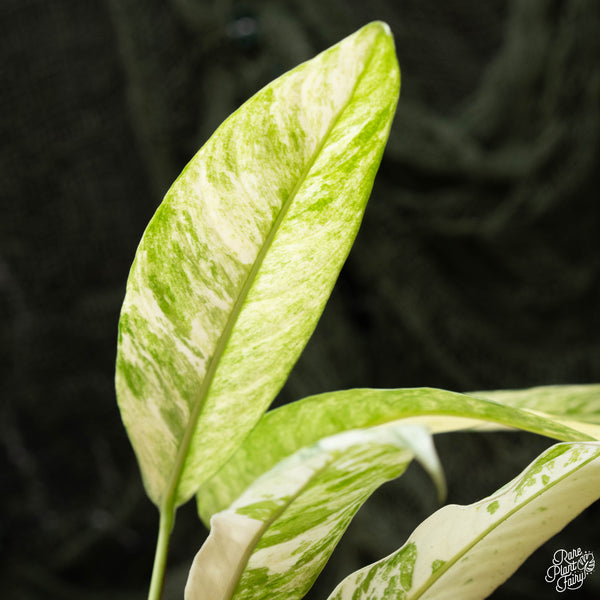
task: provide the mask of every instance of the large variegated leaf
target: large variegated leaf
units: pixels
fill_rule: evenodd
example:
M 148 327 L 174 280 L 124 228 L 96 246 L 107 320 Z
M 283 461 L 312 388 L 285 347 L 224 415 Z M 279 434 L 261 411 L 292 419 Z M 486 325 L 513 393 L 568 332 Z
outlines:
M 364 430 L 350 431 L 323 439 L 283 460 L 257 480 L 226 510 L 213 516 L 210 535 L 194 560 L 185 593 L 186 600 L 294 600 L 302 598 L 317 577 L 354 514 L 374 490 L 383 483 L 400 475 L 415 455 L 438 482 L 438 487 L 443 486 L 441 471 L 429 432 L 422 427 L 401 425 L 395 423 Z
M 426 424 L 433 433 L 473 427 L 483 423 L 516 427 L 562 440 L 589 440 L 590 436 L 559 423 L 518 409 L 501 405 L 491 401 L 441 390 L 423 388 L 392 390 L 359 389 L 327 393 L 307 398 L 266 413 L 229 462 L 200 489 L 197 497 L 200 516 L 207 524 L 211 515 L 225 508 L 256 478 L 286 456 L 322 437 L 346 430 L 367 427 L 399 419 Z
M 267 86 L 227 119 L 180 175 L 151 221 L 138 248 L 130 274 L 120 320 L 116 381 L 120 410 L 141 468 L 146 490 L 156 504 L 182 503 L 229 457 L 276 395 L 312 332 L 355 237 L 390 128 L 398 95 L 399 75 L 391 33 L 385 24 L 373 23 Z
M 328 600 L 386 600 L 393 598 L 428 600 L 444 600 L 451 598 L 478 600 L 485 598 L 514 572 L 530 554 L 600 496 L 600 443 L 560 443 L 545 452 L 514 480 L 495 494 L 479 502 L 466 506 L 449 505 L 436 512 L 417 528 L 401 549 L 386 558 L 354 573 L 341 582 Z

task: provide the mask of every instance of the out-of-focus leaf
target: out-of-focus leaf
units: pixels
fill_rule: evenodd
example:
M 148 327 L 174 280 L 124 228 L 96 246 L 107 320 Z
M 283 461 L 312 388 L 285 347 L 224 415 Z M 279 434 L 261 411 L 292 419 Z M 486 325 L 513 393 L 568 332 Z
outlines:
M 116 378 L 119 407 L 142 471 L 146 491 L 155 504 L 179 505 L 191 497 L 203 480 L 213 474 L 238 446 L 276 395 L 312 332 L 355 238 L 389 132 L 398 96 L 399 74 L 392 37 L 386 24 L 372 23 L 328 50 L 286 74 L 264 88 L 227 119 L 183 171 L 166 196 L 144 233 L 131 270 L 120 320 Z
M 207 524 L 211 515 L 225 508 L 256 478 L 286 456 L 324 436 L 332 435 L 345 430 L 371 426 L 400 419 L 427 425 L 433 433 L 497 424 L 518 428 L 562 440 L 588 440 L 593 438 L 558 422 L 488 400 L 436 389 L 421 388 L 393 390 L 359 389 L 334 392 L 309 397 L 266 413 L 232 458 L 214 477 L 201 487 L 197 496 L 200 516 Z
M 423 427 L 400 425 L 396 423 L 363 430 L 349 431 L 326 438 L 287 457 L 253 483 L 228 509 L 213 516 L 211 522 L 211 533 L 194 560 L 186 588 L 185 600 L 294 600 L 302 598 L 317 577 L 353 516 L 372 492 L 384 482 L 399 476 L 415 455 L 438 482 L 438 488 L 443 487 L 443 479 L 430 434 Z
M 354 573 L 341 582 L 328 600 L 386 600 L 393 598 L 428 600 L 444 600 L 451 598 L 466 600 L 479 600 L 485 598 L 512 574 L 530 554 L 588 506 L 600 497 L 600 443 L 561 443 L 547 450 L 513 481 L 488 498 L 467 506 L 449 505 L 439 510 L 417 527 L 404 546 L 389 556 Z

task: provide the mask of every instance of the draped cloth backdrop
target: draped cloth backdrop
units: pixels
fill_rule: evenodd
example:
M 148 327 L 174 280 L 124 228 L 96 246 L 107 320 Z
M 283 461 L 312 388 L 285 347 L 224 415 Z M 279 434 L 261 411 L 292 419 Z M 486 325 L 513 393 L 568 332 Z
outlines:
M 394 127 L 359 237 L 318 328 L 277 403 L 337 388 L 433 386 L 461 391 L 600 381 L 600 173 L 600 4 L 595 0 L 476 1 L 393 0 L 213 0 L 3 0 L 0 10 L 2 77 L 0 104 L 2 207 L 0 222 L 0 378 L 1 578 L 7 600 L 144 598 L 151 564 L 156 524 L 155 511 L 143 495 L 139 475 L 115 403 L 113 380 L 117 321 L 128 269 L 143 229 L 167 189 L 187 161 L 226 116 L 270 80 L 372 20 L 386 20 L 394 33 L 402 72 L 402 93 Z M 362 512 L 313 593 L 322 599 L 342 575 L 397 548 L 417 523 L 436 507 L 432 486 L 417 469 L 382 492 Z M 450 481 L 450 502 L 470 502 L 494 490 L 524 467 L 549 442 L 518 434 L 443 436 L 437 441 Z M 591 545 L 600 517 L 594 506 L 564 531 L 563 537 L 544 546 L 494 598 L 548 598 L 553 589 L 542 581 L 554 548 Z M 187 566 L 205 535 L 190 505 L 180 513 L 172 548 L 165 599 L 180 597 Z M 587 580 L 578 598 L 599 597 L 599 574 Z

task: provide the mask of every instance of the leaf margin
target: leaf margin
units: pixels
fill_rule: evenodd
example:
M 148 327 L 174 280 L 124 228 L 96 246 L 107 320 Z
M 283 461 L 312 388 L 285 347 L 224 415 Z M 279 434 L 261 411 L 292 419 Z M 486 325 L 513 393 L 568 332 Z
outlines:
M 410 570 L 410 577 L 404 580 L 403 590 L 398 588 L 399 577 L 394 577 L 386 589 L 386 593 L 402 594 L 404 600 L 440 600 L 447 597 L 448 591 L 465 600 L 477 600 L 486 597 L 513 574 L 528 556 L 600 497 L 600 441 L 590 442 L 566 442 L 549 447 L 511 481 L 489 496 L 469 505 L 448 505 L 435 512 L 418 526 L 399 550 L 353 573 L 339 583 L 329 596 L 327 600 L 359 600 L 363 597 L 359 591 L 367 592 L 370 600 L 386 599 L 364 583 L 368 578 L 368 585 L 374 582 L 375 572 L 388 563 Z M 441 558 L 446 542 L 455 539 L 451 532 L 464 531 L 479 516 L 489 514 L 493 516 L 500 508 L 500 503 L 515 490 L 517 497 L 533 485 L 530 478 L 541 473 L 543 467 L 553 464 L 553 460 L 572 451 L 572 456 L 561 466 L 565 468 L 572 464 L 577 464 L 574 468 L 560 475 L 553 481 L 543 479 L 547 474 L 540 475 L 542 486 L 527 498 L 523 510 L 531 510 L 542 495 L 554 491 L 561 485 L 585 483 L 583 488 L 588 497 L 583 498 L 581 494 L 572 494 L 579 504 L 574 508 L 569 504 L 569 516 L 565 519 L 555 519 L 534 542 L 526 538 L 527 549 L 511 555 L 509 565 L 500 561 L 499 566 L 505 569 L 501 578 L 497 577 L 498 566 L 493 566 L 490 570 L 496 578 L 491 587 L 489 571 L 485 582 L 478 582 L 476 574 L 471 570 L 467 579 L 459 571 L 455 578 L 463 580 L 460 589 L 448 585 L 447 580 L 441 581 L 454 565 L 464 564 L 468 559 L 468 553 L 478 541 L 484 540 L 495 532 L 497 525 L 478 535 L 478 539 L 467 545 L 462 553 L 451 561 Z M 463 525 L 448 529 L 444 520 L 447 515 L 460 517 L 465 516 Z M 424 541 L 427 558 L 419 559 L 420 535 L 432 533 L 431 542 Z M 577 454 L 587 448 L 593 454 L 579 465 Z M 413 580 L 424 576 L 429 568 L 431 572 L 428 578 L 413 591 Z M 502 525 L 518 512 L 520 506 L 503 515 Z M 538 506 L 533 515 L 547 514 L 548 507 Z M 403 564 L 403 554 L 409 547 L 413 549 L 408 558 L 409 564 Z M 480 565 L 498 564 L 489 558 L 478 561 Z M 595 468 L 595 478 L 591 483 L 588 478 L 591 468 Z M 439 547 L 437 558 L 431 561 L 436 542 Z M 523 545 L 523 532 L 521 528 L 518 544 Z M 469 585 L 478 583 L 479 590 L 469 589 Z M 364 574 L 363 583 L 354 583 L 355 579 L 361 578 Z M 568 482 L 569 477 L 574 477 L 574 481 Z
M 220 337 L 216 344 L 222 351 L 218 360 L 210 362 L 200 386 L 200 400 L 192 400 L 192 406 L 187 408 L 183 404 L 153 405 L 148 411 L 145 404 L 138 408 L 128 397 L 129 382 L 140 375 L 122 375 L 128 370 L 124 361 L 128 311 L 136 304 L 126 295 L 119 323 L 119 339 L 117 359 L 116 382 L 119 407 L 131 442 L 139 462 L 145 487 L 149 497 L 157 506 L 183 503 L 193 495 L 203 479 L 218 469 L 264 411 L 282 384 L 315 326 L 356 234 L 389 131 L 398 96 L 399 73 L 389 26 L 374 21 L 347 38 L 272 82 L 252 98 L 251 102 L 266 91 L 272 90 L 284 79 L 289 78 L 328 53 L 359 40 L 368 49 L 368 56 L 362 58 L 364 63 L 345 104 L 334 117 L 325 135 L 329 135 L 342 121 L 339 115 L 349 115 L 348 107 L 355 99 L 358 82 L 373 79 L 373 74 L 364 75 L 369 63 L 378 55 L 389 75 L 381 90 L 381 95 L 386 97 L 386 108 L 379 107 L 383 120 L 379 128 L 374 150 L 369 163 L 354 174 L 360 179 L 361 198 L 358 203 L 360 209 L 344 237 L 344 242 L 337 244 L 337 273 L 322 287 L 320 299 L 312 308 L 315 313 L 302 343 L 295 350 L 295 356 L 283 370 L 267 397 L 260 395 L 260 400 L 236 436 L 221 436 L 222 442 L 215 438 L 213 423 L 206 417 L 217 405 L 221 411 L 225 405 L 210 401 L 215 389 L 228 385 L 230 389 L 227 395 L 234 395 L 228 373 L 220 376 L 226 368 L 224 356 L 230 356 L 236 331 L 240 329 L 241 311 L 226 322 L 225 329 L 237 327 L 232 336 Z M 128 291 L 134 287 L 133 281 L 135 269 L 144 270 L 140 263 L 148 239 L 147 234 L 173 208 L 166 200 L 178 196 L 186 186 L 186 178 L 197 165 L 197 159 L 216 137 L 241 114 L 248 102 L 225 121 L 209 141 L 190 162 L 176 181 L 147 227 L 135 257 L 128 281 Z M 321 155 L 324 147 L 322 142 L 317 148 L 301 180 L 305 182 L 307 175 L 315 165 L 315 158 Z M 230 358 L 235 364 L 237 355 L 259 360 L 246 352 L 245 343 L 240 343 L 241 353 Z M 212 450 L 205 452 L 204 461 L 197 458 L 199 446 L 204 444 Z M 231 409 L 221 420 L 226 424 L 240 412 Z M 217 463 L 214 443 L 222 443 L 225 448 Z M 256 285 L 255 279 L 246 287 L 244 303 Z M 272 251 L 274 238 L 263 244 L 262 249 Z M 166 382 L 179 371 L 172 365 Z M 156 423 L 144 422 L 152 414 L 156 415 Z M 172 436 L 168 430 L 171 426 L 181 433 Z M 148 373 L 161 361 L 152 361 Z M 157 351 L 145 349 L 140 353 Z M 256 269 L 257 273 L 263 265 L 264 261 Z M 209 372 L 214 363 L 213 376 Z M 197 475 L 204 469 L 204 475 Z
M 535 414 L 529 411 L 504 405 L 488 399 L 431 388 L 406 388 L 395 390 L 384 390 L 364 388 L 324 393 L 312 396 L 266 412 L 229 461 L 223 465 L 220 471 L 203 485 L 196 495 L 198 512 L 203 522 L 208 525 L 210 515 L 227 506 L 253 479 L 270 468 L 285 456 L 321 437 L 345 430 L 373 426 L 383 422 L 404 419 L 405 423 L 420 423 L 429 426 L 433 433 L 470 429 L 494 430 L 499 425 L 513 427 L 518 419 L 521 429 L 565 441 L 594 440 L 593 436 L 565 425 L 553 418 Z M 410 409 L 411 397 L 417 400 L 423 395 L 422 404 Z M 351 416 L 345 421 L 346 413 Z

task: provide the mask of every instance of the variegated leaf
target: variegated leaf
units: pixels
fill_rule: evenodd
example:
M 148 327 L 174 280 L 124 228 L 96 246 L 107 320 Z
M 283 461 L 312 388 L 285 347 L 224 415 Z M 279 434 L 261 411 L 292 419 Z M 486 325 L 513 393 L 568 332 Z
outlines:
M 438 511 L 418 526 L 403 547 L 388 557 L 354 573 L 341 582 L 328 600 L 387 600 L 392 597 L 407 600 L 444 600 L 451 598 L 478 600 L 485 598 L 514 572 L 530 554 L 588 506 L 600 497 L 600 443 L 560 443 L 545 452 L 514 480 L 495 494 L 479 502 L 466 506 L 449 505 Z
M 588 440 L 593 438 L 558 422 L 491 401 L 442 390 L 422 388 L 393 390 L 359 389 L 327 393 L 307 398 L 266 413 L 229 462 L 210 480 L 201 487 L 197 496 L 199 513 L 206 524 L 211 515 L 225 508 L 256 478 L 286 456 L 322 437 L 346 430 L 367 427 L 398 419 L 427 425 L 433 433 L 498 424 L 522 429 L 562 440 Z
M 559 385 L 543 386 L 520 390 L 504 390 L 475 392 L 471 394 L 479 397 L 486 398 L 502 404 L 530 411 L 541 416 L 559 421 L 563 424 L 576 429 L 600 440 L 600 385 L 596 384 L 586 385 Z
M 181 173 L 148 226 L 139 247 L 129 277 L 119 327 L 116 385 L 122 417 L 139 461 L 147 493 L 156 504 L 181 504 L 231 455 L 278 392 L 312 332 L 355 238 L 391 125 L 399 90 L 399 73 L 390 30 L 384 23 L 373 23 L 270 84 L 229 117 Z
M 226 510 L 213 516 L 210 535 L 194 560 L 187 583 L 185 600 L 294 600 L 302 598 L 317 577 L 354 514 L 374 490 L 383 483 L 400 475 L 415 455 L 419 459 L 442 488 L 443 482 L 440 466 L 429 433 L 423 427 L 400 425 L 396 423 L 363 430 L 349 431 L 323 439 L 283 460 L 257 480 Z

